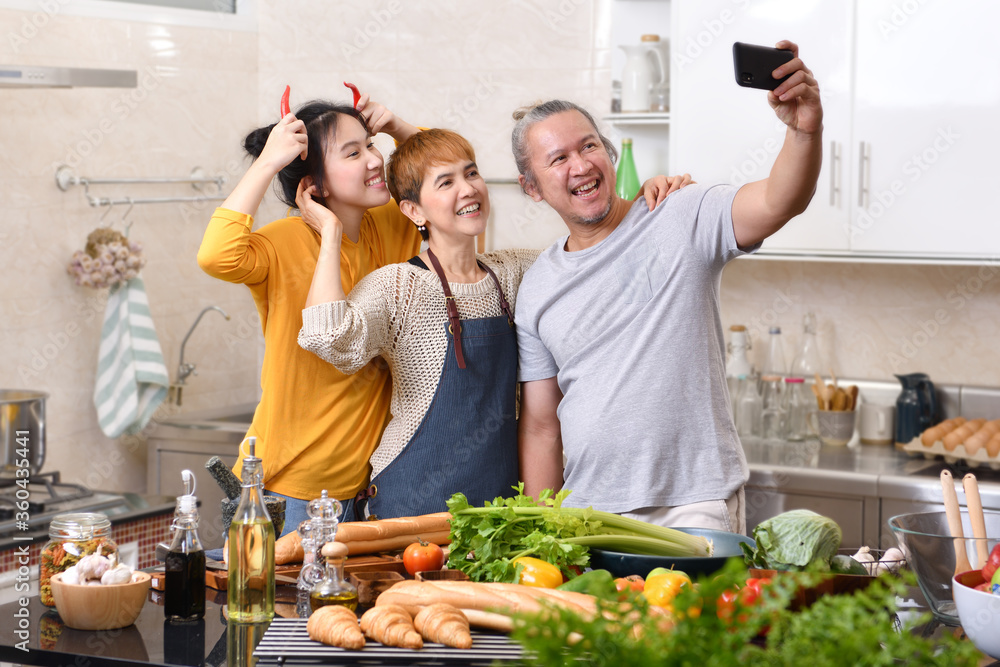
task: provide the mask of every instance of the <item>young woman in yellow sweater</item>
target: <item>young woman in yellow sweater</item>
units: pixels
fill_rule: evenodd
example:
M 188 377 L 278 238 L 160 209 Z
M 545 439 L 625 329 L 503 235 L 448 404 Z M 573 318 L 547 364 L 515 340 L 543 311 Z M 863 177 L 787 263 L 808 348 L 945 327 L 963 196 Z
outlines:
M 335 213 L 311 201 L 315 189 L 304 179 L 297 200 L 305 222 L 321 233 L 322 245 L 298 343 L 347 373 L 356 372 L 379 355 L 389 362 L 392 375 L 392 418 L 372 459 L 373 478 L 367 494 L 367 512 L 383 519 L 445 510 L 445 500 L 456 491 L 464 492 L 473 506 L 510 492 L 517 479 L 517 432 L 515 414 L 517 346 L 513 314 L 520 279 L 539 253 L 535 250 L 502 250 L 476 255 L 476 239 L 485 229 L 490 209 L 489 191 L 476 166 L 474 150 L 463 137 L 447 130 L 426 130 L 400 144 L 386 169 L 389 186 L 404 212 L 428 240 L 429 249 L 407 263 L 388 266 L 371 273 L 352 289 L 340 279 L 342 224 Z M 658 179 L 644 187 L 650 208 L 691 179 Z
M 382 130 L 400 142 L 419 131 L 364 95 L 356 107 L 315 101 L 248 135 L 243 146 L 255 160 L 237 186 L 212 217 L 197 257 L 201 268 L 216 278 L 248 286 L 258 309 L 265 342 L 261 379 L 262 395 L 247 435 L 257 436 L 257 451 L 263 462 L 266 492 L 287 497 L 284 533 L 294 530 L 305 517 L 306 504 L 325 490 L 346 505 L 345 517 L 351 519 L 350 502 L 369 477 L 369 461 L 387 421 L 391 387 L 386 364 L 378 358 L 354 375 L 346 375 L 296 345 L 301 316 L 320 250 L 320 236 L 297 215 L 278 220 L 253 231 L 253 217 L 272 180 L 277 176 L 280 200 L 295 208 L 295 194 L 304 178 L 316 186 L 310 204 L 334 214 L 342 224 L 338 241 L 340 281 L 349 289 L 367 274 L 383 266 L 407 260 L 419 251 L 420 236 L 390 197 L 385 183 L 383 158 L 370 139 Z

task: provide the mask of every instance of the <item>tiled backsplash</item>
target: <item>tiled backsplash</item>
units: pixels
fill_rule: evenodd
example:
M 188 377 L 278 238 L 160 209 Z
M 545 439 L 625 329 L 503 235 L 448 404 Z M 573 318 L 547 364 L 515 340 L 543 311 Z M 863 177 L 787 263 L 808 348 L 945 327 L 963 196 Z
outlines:
M 61 193 L 54 184 L 55 165 L 69 162 L 82 177 L 182 176 L 195 167 L 229 176 L 229 189 L 246 168 L 239 143 L 248 130 L 277 119 L 277 100 L 286 83 L 291 85 L 293 106 L 314 97 L 349 97 L 339 82 L 350 79 L 405 118 L 423 125 L 450 127 L 470 137 L 487 178 L 512 178 L 515 173 L 508 142 L 514 108 L 545 97 L 570 97 L 600 114 L 607 108 L 611 77 L 610 18 L 614 0 L 460 2 L 379 0 L 372 3 L 258 0 L 258 32 L 172 26 L 55 14 L 25 43 L 0 40 L 0 62 L 137 69 L 144 84 L 136 89 L 5 90 L 0 96 L 4 133 L 0 172 L 0 275 L 5 288 L 0 298 L 0 385 L 49 391 L 47 470 L 60 469 L 68 482 L 94 481 L 105 489 L 143 491 L 146 453 L 143 438 L 106 439 L 97 426 L 92 396 L 105 294 L 72 285 L 64 265 L 105 213 L 88 207 L 80 187 Z M 787 333 L 790 361 L 804 311 L 816 311 L 827 356 L 842 375 L 886 379 L 893 372 L 923 371 L 942 382 L 1000 387 L 1000 351 L 997 320 L 1000 282 L 971 268 L 846 265 L 740 260 L 726 269 L 722 285 L 723 324 L 745 323 L 755 332 L 775 318 Z M 143 272 L 151 309 L 169 371 L 176 372 L 180 342 L 201 308 L 212 303 L 225 309 L 233 319 L 206 318 L 188 342 L 185 357 L 198 365 L 198 375 L 189 378 L 181 411 L 249 402 L 256 398 L 260 350 L 259 322 L 247 289 L 208 278 L 196 265 L 195 256 L 214 204 L 137 206 L 130 214 L 131 236 L 145 245 L 148 264 Z M 544 246 L 565 232 L 558 218 L 508 185 L 492 187 L 493 206 L 489 247 Z M 118 189 L 108 186 L 91 190 L 100 196 L 188 195 L 190 188 Z M 258 214 L 260 225 L 285 213 L 271 196 Z M 0 25 L 20 25 L 31 12 L 0 9 Z M 125 211 L 116 207 L 102 222 L 118 225 Z

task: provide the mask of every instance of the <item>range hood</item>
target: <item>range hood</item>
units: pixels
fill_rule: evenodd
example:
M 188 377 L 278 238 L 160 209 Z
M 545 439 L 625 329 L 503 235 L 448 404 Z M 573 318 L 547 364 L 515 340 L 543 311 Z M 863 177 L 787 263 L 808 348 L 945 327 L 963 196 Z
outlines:
M 112 87 L 133 88 L 137 87 L 137 72 L 133 70 L 119 70 L 55 67 L 45 67 L 10 65 L 0 65 L 0 88 L 60 88 L 83 87 Z

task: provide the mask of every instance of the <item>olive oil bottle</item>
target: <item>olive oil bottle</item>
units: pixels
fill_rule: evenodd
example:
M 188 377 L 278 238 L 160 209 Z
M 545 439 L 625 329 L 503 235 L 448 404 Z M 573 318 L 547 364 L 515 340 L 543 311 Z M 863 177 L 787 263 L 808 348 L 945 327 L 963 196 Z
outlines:
M 315 584 L 310 594 L 310 605 L 312 612 L 326 605 L 338 605 L 343 606 L 353 611 L 357 608 L 359 600 L 357 589 L 343 577 L 343 569 L 344 559 L 347 554 L 347 547 L 341 543 L 334 542 L 326 546 L 330 551 L 326 558 L 326 574 L 324 578 Z
M 256 438 L 252 436 L 248 438 L 249 455 L 243 459 L 243 481 L 240 501 L 230 526 L 229 533 L 228 569 L 229 575 L 227 608 L 229 620 L 244 623 L 257 623 L 271 620 L 274 615 L 275 571 L 275 536 L 274 527 L 263 500 L 262 460 L 255 456 Z

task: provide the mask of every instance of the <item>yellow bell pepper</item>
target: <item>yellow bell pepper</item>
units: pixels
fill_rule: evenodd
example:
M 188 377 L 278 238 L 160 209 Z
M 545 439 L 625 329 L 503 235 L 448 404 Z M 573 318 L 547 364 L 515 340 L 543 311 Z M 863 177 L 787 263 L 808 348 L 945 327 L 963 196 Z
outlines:
M 513 561 L 516 565 L 522 565 L 518 583 L 529 586 L 545 588 L 556 588 L 563 583 L 562 574 L 558 567 L 540 559 L 526 556 L 517 558 Z
M 650 604 L 673 611 L 672 603 L 682 587 L 691 585 L 691 580 L 685 573 L 678 571 L 671 571 L 666 573 L 657 574 L 646 579 L 645 585 L 642 594 Z

